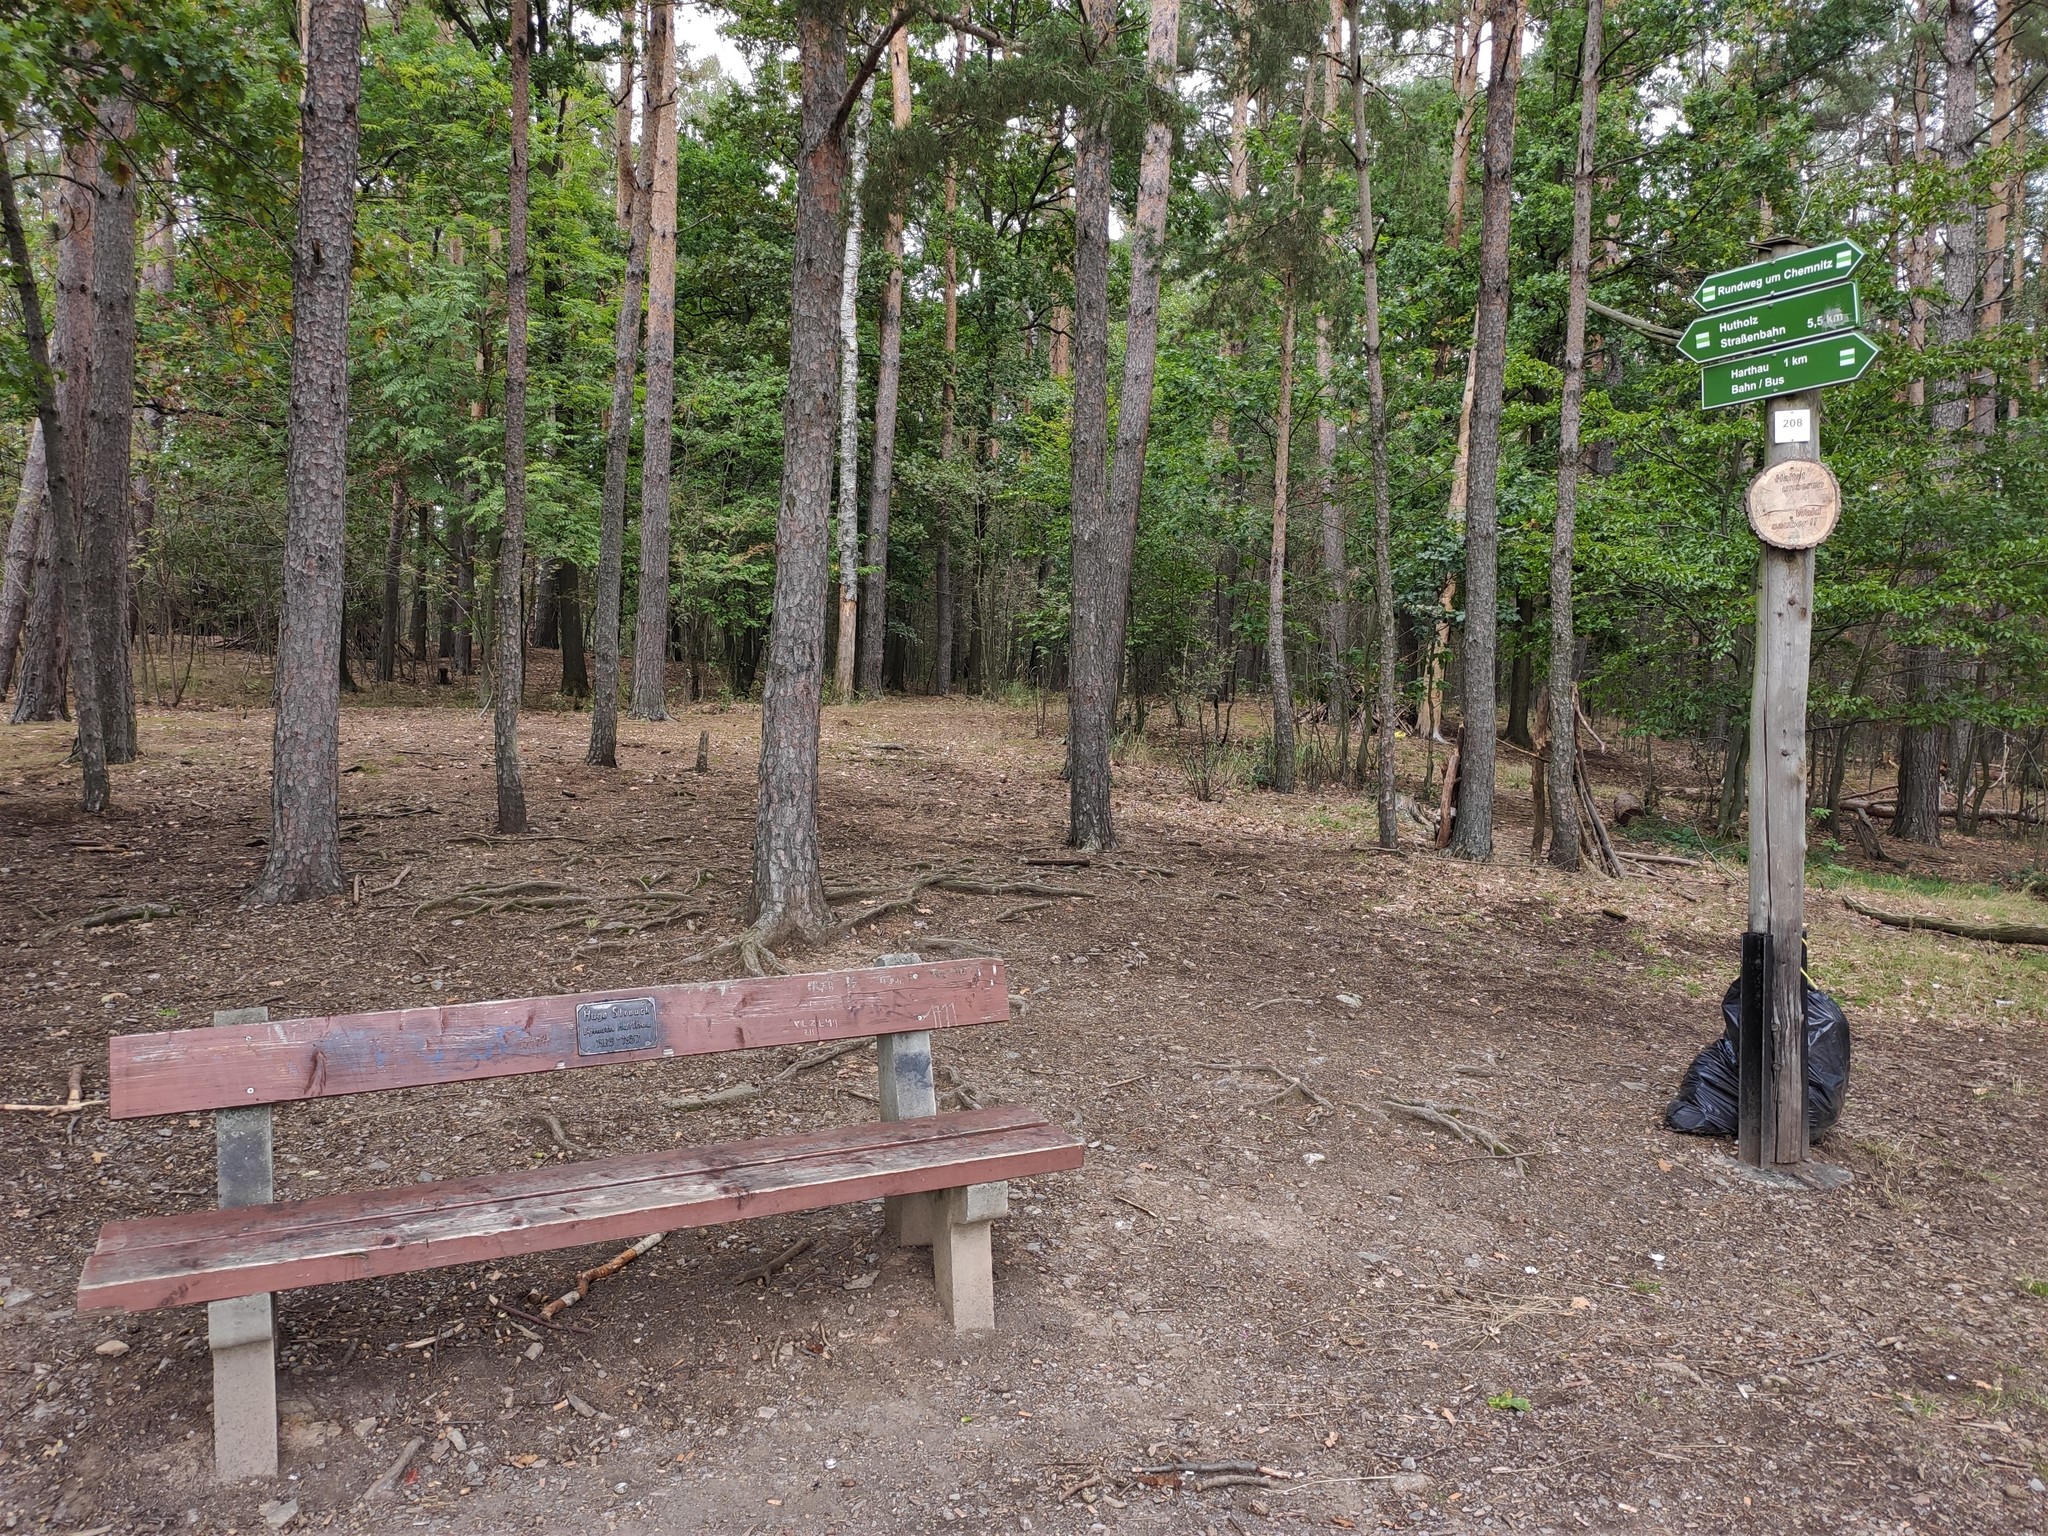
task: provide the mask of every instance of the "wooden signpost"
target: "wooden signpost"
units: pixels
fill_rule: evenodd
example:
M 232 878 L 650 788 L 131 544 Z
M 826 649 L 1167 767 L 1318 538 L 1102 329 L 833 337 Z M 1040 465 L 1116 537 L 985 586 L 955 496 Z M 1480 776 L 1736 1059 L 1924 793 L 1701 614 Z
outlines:
M 1749 523 L 1761 542 L 1748 784 L 1750 835 L 1748 924 L 1743 943 L 1738 1061 L 1738 1154 L 1753 1168 L 1797 1173 L 1807 1158 L 1804 894 L 1807 711 L 1816 547 L 1831 533 L 1840 515 L 1840 485 L 1819 458 L 1820 388 L 1858 378 L 1877 351 L 1854 327 L 1861 319 L 1860 299 L 1849 277 L 1865 254 L 1851 241 L 1814 248 L 1778 241 L 1762 261 L 1705 278 L 1694 297 L 1707 316 L 1687 330 L 1679 350 L 1702 365 L 1702 407 L 1709 409 L 1762 400 L 1765 461 L 1746 498 Z

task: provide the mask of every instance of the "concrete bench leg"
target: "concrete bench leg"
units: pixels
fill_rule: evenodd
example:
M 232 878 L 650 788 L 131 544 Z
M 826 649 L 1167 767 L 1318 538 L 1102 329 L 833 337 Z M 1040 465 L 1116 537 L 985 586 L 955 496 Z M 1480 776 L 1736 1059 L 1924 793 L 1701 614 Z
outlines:
M 888 1121 L 931 1116 L 938 1112 L 929 1031 L 908 1031 L 878 1036 L 878 1094 L 881 1119 Z M 918 1193 L 884 1198 L 885 1228 L 888 1238 L 903 1246 L 930 1246 L 934 1241 L 933 1195 Z M 901 964 L 916 957 L 888 956 L 885 960 Z
M 937 1222 L 933 1237 L 934 1274 L 941 1305 L 956 1332 L 987 1330 L 995 1327 L 991 1242 L 992 1220 L 1007 1213 L 1007 1183 L 997 1182 L 944 1190 L 935 1199 Z
M 261 1294 L 208 1304 L 209 1340 L 213 1360 L 215 1472 L 219 1481 L 276 1477 L 278 1466 L 275 1352 L 271 1295 Z

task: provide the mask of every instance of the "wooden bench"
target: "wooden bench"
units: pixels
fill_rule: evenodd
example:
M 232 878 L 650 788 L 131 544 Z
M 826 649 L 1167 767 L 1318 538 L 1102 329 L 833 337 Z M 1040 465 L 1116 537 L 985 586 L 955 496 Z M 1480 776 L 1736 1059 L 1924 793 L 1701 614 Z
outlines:
M 276 1375 L 271 1293 L 883 1198 L 889 1234 L 901 1243 L 932 1245 L 938 1297 L 959 1331 L 994 1326 L 989 1222 L 1007 1211 L 1007 1179 L 1081 1166 L 1081 1144 L 1034 1111 L 1006 1106 L 938 1114 L 931 1031 L 1008 1019 L 1006 972 L 1000 960 L 925 961 L 891 955 L 871 969 L 275 1021 L 261 1008 L 216 1013 L 213 1027 L 113 1038 L 108 1108 L 115 1119 L 215 1111 L 219 1209 L 107 1224 L 79 1279 L 79 1308 L 149 1309 L 207 1302 L 214 1372 L 216 1475 L 225 1479 L 277 1473 Z M 816 1043 L 876 1036 L 881 1122 L 279 1202 L 273 1200 L 273 1104 L 743 1049 Z

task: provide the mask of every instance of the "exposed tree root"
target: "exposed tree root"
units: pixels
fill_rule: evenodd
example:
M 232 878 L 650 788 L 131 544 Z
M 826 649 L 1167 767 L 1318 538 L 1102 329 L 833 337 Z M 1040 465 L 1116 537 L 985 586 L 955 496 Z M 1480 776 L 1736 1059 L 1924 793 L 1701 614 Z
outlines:
M 720 1106 L 750 1100 L 792 1079 L 801 1072 L 813 1069 L 872 1044 L 870 1038 L 862 1037 L 820 1048 L 804 1055 L 758 1085 L 746 1082 L 688 1098 L 663 1100 L 663 1107 L 671 1110 L 688 1111 Z
M 1485 1130 L 1456 1118 L 1461 1106 L 1443 1105 L 1425 1101 L 1409 1101 L 1387 1099 L 1380 1101 L 1383 1107 L 1443 1130 L 1480 1147 L 1500 1159 L 1513 1161 L 1518 1173 L 1527 1174 L 1525 1159 L 1533 1154 L 1517 1149 Z

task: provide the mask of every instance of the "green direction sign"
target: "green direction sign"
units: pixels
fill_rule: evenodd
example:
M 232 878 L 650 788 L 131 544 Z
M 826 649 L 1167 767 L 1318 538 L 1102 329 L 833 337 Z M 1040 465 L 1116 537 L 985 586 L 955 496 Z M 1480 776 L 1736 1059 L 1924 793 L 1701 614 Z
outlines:
M 1691 361 L 1706 364 L 1771 347 L 1782 347 L 1815 336 L 1857 328 L 1861 320 L 1859 289 L 1853 281 L 1792 294 L 1775 300 L 1709 312 L 1688 324 L 1676 347 Z
M 1866 252 L 1852 240 L 1842 239 L 1814 248 L 1778 255 L 1735 269 L 1712 274 L 1701 283 L 1692 298 L 1700 308 L 1711 311 L 1780 297 L 1784 294 L 1849 277 L 1865 258 Z
M 1878 354 L 1879 348 L 1860 332 L 1850 332 L 1704 367 L 1701 374 L 1701 404 L 1704 409 L 1728 407 L 1765 398 L 1850 382 L 1861 376 Z

